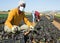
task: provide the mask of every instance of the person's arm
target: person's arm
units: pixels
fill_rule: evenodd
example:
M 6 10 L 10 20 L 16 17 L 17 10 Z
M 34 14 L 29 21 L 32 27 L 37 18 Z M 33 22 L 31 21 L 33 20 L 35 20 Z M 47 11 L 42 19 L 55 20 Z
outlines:
M 25 15 L 24 13 L 23 18 L 24 22 L 30 27 L 31 25 L 31 21 L 30 23 L 28 19 Z
M 10 11 L 8 15 L 8 17 L 5 23 L 9 28 L 12 28 L 12 26 L 11 22 L 13 18 L 14 14 L 14 12 Z

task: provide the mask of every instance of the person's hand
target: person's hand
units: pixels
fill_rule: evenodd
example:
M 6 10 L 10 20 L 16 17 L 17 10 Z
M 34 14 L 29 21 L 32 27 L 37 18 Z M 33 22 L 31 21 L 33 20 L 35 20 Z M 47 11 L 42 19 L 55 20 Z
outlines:
M 36 23 L 37 22 L 32 22 L 32 26 L 35 27 Z
M 38 18 L 38 23 L 40 21 Z
M 24 33 L 24 35 L 30 34 L 28 33 L 33 30 L 34 30 L 34 27 L 32 26 L 31 25 L 27 32 Z
M 17 32 L 19 27 L 15 25 L 12 27 L 12 33 L 16 33 Z
M 34 30 L 34 27 L 32 26 L 30 26 L 30 30 Z

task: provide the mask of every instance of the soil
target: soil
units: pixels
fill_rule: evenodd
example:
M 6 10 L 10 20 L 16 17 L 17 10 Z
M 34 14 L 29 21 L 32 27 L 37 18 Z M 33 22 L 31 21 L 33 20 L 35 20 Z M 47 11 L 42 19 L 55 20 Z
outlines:
M 52 22 L 54 25 L 55 26 L 60 30 L 60 23 L 55 20 Z
M 60 30 L 60 18 L 54 17 L 54 18 L 53 22 L 52 22 L 55 27 L 58 27 L 56 28 Z M 46 16 L 48 19 L 50 18 Z
M 54 17 L 54 20 L 60 23 L 60 18 Z

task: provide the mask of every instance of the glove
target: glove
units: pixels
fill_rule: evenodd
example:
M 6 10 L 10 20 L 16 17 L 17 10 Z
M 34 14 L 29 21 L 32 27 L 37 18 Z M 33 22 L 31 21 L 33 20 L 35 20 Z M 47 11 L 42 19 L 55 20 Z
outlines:
M 16 33 L 17 32 L 19 27 L 15 25 L 12 27 L 12 33 Z
M 34 30 L 34 27 L 32 26 L 30 26 L 30 30 Z

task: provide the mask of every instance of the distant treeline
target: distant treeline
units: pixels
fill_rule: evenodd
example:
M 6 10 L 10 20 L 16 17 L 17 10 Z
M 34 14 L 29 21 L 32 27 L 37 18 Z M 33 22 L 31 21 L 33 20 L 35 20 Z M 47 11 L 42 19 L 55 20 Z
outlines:
M 0 11 L 0 14 L 8 14 L 8 11 Z

